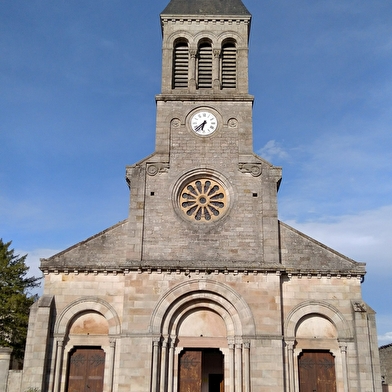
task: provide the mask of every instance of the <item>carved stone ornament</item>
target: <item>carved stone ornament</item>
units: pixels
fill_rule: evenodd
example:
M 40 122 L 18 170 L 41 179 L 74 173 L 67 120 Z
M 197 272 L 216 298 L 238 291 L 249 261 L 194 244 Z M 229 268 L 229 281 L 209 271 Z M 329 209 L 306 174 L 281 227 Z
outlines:
M 171 123 L 171 124 L 173 128 L 177 128 L 180 127 L 181 123 L 181 122 L 178 118 L 174 118 Z
M 366 305 L 362 302 L 358 301 L 354 301 L 356 302 L 353 302 L 353 308 L 355 312 L 366 312 Z
M 154 176 L 159 173 L 165 173 L 167 172 L 169 168 L 169 164 L 168 163 L 164 163 L 158 162 L 160 163 L 155 163 L 147 164 L 147 172 L 150 176 Z
M 257 177 L 261 175 L 262 171 L 261 164 L 255 163 L 248 163 L 250 164 L 244 163 L 240 163 L 239 166 L 239 170 L 243 173 L 250 173 L 252 176 Z
M 233 118 L 229 119 L 228 123 L 228 127 L 231 128 L 236 128 L 238 127 L 238 123 L 237 119 Z

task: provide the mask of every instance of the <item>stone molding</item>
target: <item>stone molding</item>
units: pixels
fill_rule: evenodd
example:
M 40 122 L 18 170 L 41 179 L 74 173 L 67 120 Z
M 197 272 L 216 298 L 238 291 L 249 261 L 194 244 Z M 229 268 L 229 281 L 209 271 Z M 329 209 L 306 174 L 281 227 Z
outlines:
M 43 270 L 44 275 L 52 274 L 57 275 L 62 274 L 67 275 L 71 274 L 78 275 L 100 275 L 106 276 L 127 275 L 133 272 L 151 274 L 165 274 L 169 275 L 173 274 L 189 276 L 190 275 L 203 276 L 218 275 L 222 274 L 235 276 L 239 275 L 243 276 L 265 274 L 263 275 L 274 274 L 285 276 L 289 279 L 297 278 L 298 279 L 329 279 L 333 278 L 344 279 L 356 279 L 361 280 L 363 276 L 354 271 L 309 271 L 305 270 L 294 272 L 285 269 L 284 266 L 278 264 L 256 263 L 248 262 L 248 269 L 243 265 L 247 262 L 238 262 L 238 267 L 212 266 L 210 261 L 206 262 L 209 266 L 203 267 L 203 261 L 198 261 L 198 267 L 187 266 L 185 261 L 178 261 L 178 266 L 173 265 L 173 261 L 136 261 L 130 261 L 127 266 L 119 266 L 115 268 L 109 268 L 106 266 L 94 265 L 87 268 L 69 268 L 65 267 L 53 268 L 48 268 Z
M 121 333 L 121 323 L 116 311 L 109 303 L 98 297 L 88 296 L 90 297 L 82 297 L 77 300 L 72 302 L 65 307 L 57 319 L 54 328 L 54 336 L 59 338 L 64 336 L 67 332 L 69 324 L 77 314 L 88 311 L 96 312 L 102 315 L 107 320 L 109 327 L 109 336 L 118 335 Z
M 225 24 L 229 25 L 234 24 L 243 24 L 250 25 L 250 16 L 244 17 L 245 16 L 235 17 L 216 17 L 218 16 L 212 17 L 207 16 L 199 17 L 191 17 L 187 18 L 175 16 L 162 17 L 161 20 L 162 25 L 170 23 L 173 24 L 186 24 L 188 25 L 206 23 L 221 24 L 221 25 Z
M 287 316 L 284 325 L 284 332 L 285 340 L 291 340 L 295 339 L 295 332 L 299 322 L 304 317 L 311 314 L 322 316 L 329 320 L 335 327 L 338 333 L 338 340 L 344 340 L 353 338 L 353 333 L 347 321 L 341 312 L 336 307 L 325 301 L 313 301 L 304 301 L 291 310 Z
M 176 327 L 182 316 L 191 309 L 204 308 L 210 309 L 221 315 L 227 326 L 228 335 L 233 336 L 240 336 L 244 335 L 251 336 L 255 335 L 256 328 L 254 318 L 250 308 L 244 299 L 234 290 L 230 287 L 222 283 L 207 279 L 193 279 L 179 284 L 165 293 L 158 302 L 152 314 L 149 329 L 151 333 L 172 335 L 175 333 Z

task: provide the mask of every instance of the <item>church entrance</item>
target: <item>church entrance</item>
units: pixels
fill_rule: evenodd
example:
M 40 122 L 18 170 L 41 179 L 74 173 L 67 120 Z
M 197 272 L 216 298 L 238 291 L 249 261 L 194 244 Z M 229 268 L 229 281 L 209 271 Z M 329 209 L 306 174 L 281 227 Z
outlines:
M 101 348 L 93 347 L 75 347 L 70 353 L 68 363 L 67 392 L 103 392 L 104 367 L 105 365 L 105 352 Z
M 224 392 L 224 378 L 223 355 L 219 349 L 184 349 L 179 356 L 179 389 L 178 387 L 179 392 Z
M 300 392 L 336 392 L 336 382 L 334 356 L 328 351 L 324 351 L 304 350 L 300 355 L 298 360 Z

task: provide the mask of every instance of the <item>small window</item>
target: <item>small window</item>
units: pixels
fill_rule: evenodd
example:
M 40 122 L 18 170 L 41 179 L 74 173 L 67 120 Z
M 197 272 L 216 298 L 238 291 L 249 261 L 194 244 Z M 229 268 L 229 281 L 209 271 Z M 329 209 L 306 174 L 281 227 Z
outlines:
M 198 68 L 197 66 L 198 74 L 198 88 L 212 88 L 212 47 L 210 43 L 205 42 L 199 46 L 198 55 Z
M 236 47 L 234 43 L 230 42 L 223 45 L 222 50 L 222 54 L 221 58 L 222 58 L 221 72 L 222 72 L 221 78 L 222 88 L 236 88 L 237 80 L 237 52 Z
M 188 79 L 189 57 L 189 51 L 187 42 L 182 41 L 175 44 L 173 56 L 173 89 L 180 88 L 188 88 Z

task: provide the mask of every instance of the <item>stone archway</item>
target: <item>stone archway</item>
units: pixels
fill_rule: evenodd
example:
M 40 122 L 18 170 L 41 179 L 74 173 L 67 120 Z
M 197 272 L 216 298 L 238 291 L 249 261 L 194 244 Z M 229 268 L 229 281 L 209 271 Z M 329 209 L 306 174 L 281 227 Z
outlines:
M 99 351 L 105 359 L 104 368 L 104 388 L 111 390 L 113 382 L 114 362 L 115 353 L 116 337 L 120 334 L 121 328 L 119 317 L 113 307 L 105 301 L 99 298 L 93 297 L 83 297 L 71 303 L 63 309 L 56 321 L 54 328 L 54 335 L 56 343 L 56 366 L 54 374 L 54 391 L 63 391 L 68 383 L 70 373 L 69 369 L 70 365 L 69 361 L 75 351 L 80 350 L 85 350 L 88 358 L 88 351 L 94 352 L 95 356 Z
M 305 301 L 294 308 L 286 318 L 284 326 L 284 338 L 286 345 L 286 352 L 288 372 L 288 383 L 290 392 L 300 392 L 310 386 L 305 386 L 303 379 L 311 379 L 305 375 L 307 366 L 314 366 L 313 374 L 320 363 L 320 371 L 326 371 L 319 375 L 319 380 L 323 379 L 322 385 L 324 386 L 328 384 L 332 392 L 338 383 L 345 391 L 348 384 L 347 371 L 346 344 L 340 342 L 345 342 L 352 338 L 352 332 L 347 321 L 338 309 L 324 301 Z M 313 390 L 318 388 L 313 386 Z
M 180 372 L 179 357 L 186 349 L 196 352 L 196 356 L 202 358 L 204 350 L 216 350 L 221 353 L 224 360 L 224 383 L 226 391 L 234 390 L 236 384 L 238 390 L 242 390 L 242 385 L 250 385 L 249 356 L 250 343 L 243 337 L 255 336 L 255 323 L 249 307 L 242 297 L 227 285 L 210 280 L 200 279 L 180 284 L 166 293 L 158 303 L 151 318 L 150 329 L 156 338 L 153 343 L 152 374 L 152 391 L 163 391 L 171 392 L 178 391 L 178 379 Z M 212 369 L 208 376 L 214 374 Z M 222 374 L 215 371 L 216 375 Z

